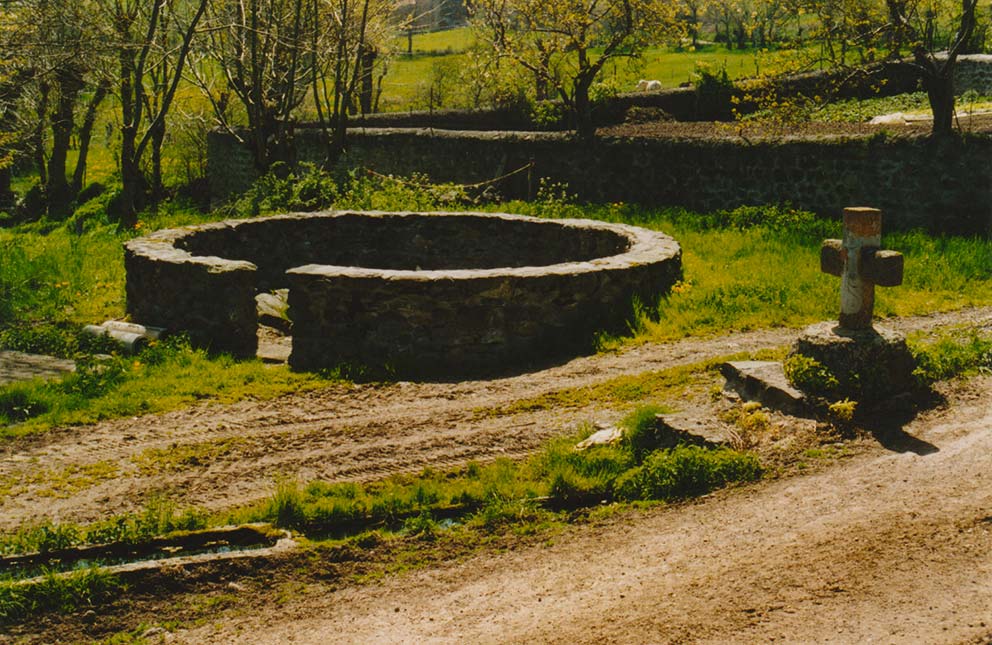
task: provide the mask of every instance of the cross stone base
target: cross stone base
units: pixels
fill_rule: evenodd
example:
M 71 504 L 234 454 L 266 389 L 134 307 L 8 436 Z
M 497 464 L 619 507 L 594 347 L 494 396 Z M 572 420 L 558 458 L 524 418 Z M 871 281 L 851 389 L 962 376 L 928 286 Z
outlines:
M 838 382 L 837 389 L 829 394 L 832 399 L 850 398 L 861 401 L 875 401 L 910 390 L 914 383 L 912 373 L 916 366 L 915 360 L 909 350 L 903 334 L 878 326 L 866 329 L 846 329 L 833 322 L 825 322 L 810 326 L 801 332 L 789 355 L 798 354 L 815 360 L 828 369 Z

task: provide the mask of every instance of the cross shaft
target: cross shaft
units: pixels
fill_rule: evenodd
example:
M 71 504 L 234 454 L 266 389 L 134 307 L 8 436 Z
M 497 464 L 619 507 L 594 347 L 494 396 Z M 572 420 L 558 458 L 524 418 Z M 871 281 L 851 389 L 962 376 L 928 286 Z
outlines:
M 841 309 L 839 320 L 841 327 L 851 329 L 870 329 L 872 325 L 875 286 L 897 286 L 903 282 L 904 260 L 901 253 L 881 250 L 881 211 L 873 208 L 855 207 L 844 209 L 844 240 L 829 239 L 824 241 L 821 250 L 821 270 L 826 273 L 841 277 Z

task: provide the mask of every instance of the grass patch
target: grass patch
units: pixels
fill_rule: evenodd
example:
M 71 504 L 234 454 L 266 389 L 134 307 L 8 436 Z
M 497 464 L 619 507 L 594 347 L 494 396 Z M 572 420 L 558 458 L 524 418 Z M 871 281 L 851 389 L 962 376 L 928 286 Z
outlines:
M 246 398 L 267 399 L 288 393 L 323 387 L 339 381 L 316 374 L 293 373 L 285 366 L 270 366 L 256 360 L 238 361 L 228 356 L 209 356 L 205 350 L 192 348 L 183 338 L 154 345 L 136 357 L 114 357 L 101 361 L 79 361 L 76 373 L 69 374 L 56 381 L 36 381 L 0 386 L 0 438 L 25 435 L 44 431 L 54 426 L 93 423 L 104 419 L 167 411 L 205 400 L 230 403 Z M 177 464 L 185 457 L 177 453 L 170 455 L 145 455 L 143 464 L 149 467 L 155 462 Z
M 931 115 L 932 111 L 926 93 L 922 92 L 915 92 L 886 97 L 882 97 L 859 100 L 854 99 L 829 103 L 812 114 L 810 119 L 817 121 L 858 123 L 867 121 L 876 116 L 900 112 L 915 115 Z M 980 95 L 970 91 L 956 100 L 957 111 L 969 111 L 989 108 L 992 97 Z
M 0 624 L 9 624 L 22 621 L 26 618 L 52 612 L 67 613 L 86 607 L 95 606 L 117 598 L 124 589 L 124 585 L 117 578 L 94 567 L 89 569 L 62 575 L 51 572 L 46 573 L 38 583 L 26 584 L 11 580 L 0 580 Z
M 755 457 L 724 448 L 712 449 L 681 447 L 659 450 L 660 439 L 654 434 L 656 408 L 640 408 L 624 420 L 625 438 L 620 445 L 595 447 L 578 452 L 573 445 L 590 434 L 591 429 L 549 442 L 543 449 L 522 462 L 501 459 L 487 464 L 472 463 L 462 469 L 447 472 L 427 469 L 416 475 L 396 475 L 371 484 L 311 482 L 304 487 L 292 480 L 280 481 L 272 498 L 224 516 L 225 523 L 266 521 L 297 530 L 328 531 L 336 535 L 360 533 L 378 525 L 431 539 L 443 528 L 443 522 L 452 520 L 486 532 L 511 526 L 521 528 L 547 520 L 548 511 L 577 508 L 615 499 L 629 500 L 645 499 L 666 501 L 680 499 L 738 481 L 754 481 L 762 472 Z M 656 475 L 664 468 L 673 473 L 675 483 L 665 489 L 660 484 L 638 488 L 626 483 L 621 496 L 618 482 Z
M 191 467 L 201 467 L 228 457 L 240 446 L 244 445 L 247 441 L 242 436 L 189 444 L 174 444 L 167 448 L 150 448 L 132 457 L 132 461 L 143 475 L 151 475 L 166 472 L 178 472 Z
M 910 341 L 910 348 L 918 364 L 915 374 L 922 384 L 927 385 L 937 381 L 963 376 L 971 376 L 979 374 L 992 374 L 992 338 L 973 331 L 965 332 L 950 332 L 941 335 L 930 343 L 917 339 Z
M 67 498 L 80 491 L 116 477 L 120 470 L 116 463 L 104 460 L 95 463 L 81 465 L 73 464 L 59 470 L 42 468 L 34 469 L 28 473 L 24 473 L 0 479 L 0 497 L 15 496 L 30 487 L 36 487 L 35 494 L 44 497 Z

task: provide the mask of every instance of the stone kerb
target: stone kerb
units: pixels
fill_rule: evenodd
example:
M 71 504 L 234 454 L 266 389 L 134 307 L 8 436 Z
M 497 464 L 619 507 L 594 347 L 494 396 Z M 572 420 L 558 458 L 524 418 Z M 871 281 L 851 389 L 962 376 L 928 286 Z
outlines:
M 294 339 L 290 363 L 296 369 L 316 369 L 351 363 L 399 376 L 454 375 L 505 370 L 588 348 L 596 331 L 624 331 L 634 298 L 652 303 L 681 277 L 681 248 L 667 235 L 629 226 L 578 220 L 542 220 L 514 215 L 467 213 L 372 213 L 338 212 L 257 218 L 163 231 L 126 243 L 128 311 L 134 321 L 189 332 L 194 339 L 221 350 L 249 356 L 256 350 L 257 317 L 254 298 L 258 291 L 288 286 Z

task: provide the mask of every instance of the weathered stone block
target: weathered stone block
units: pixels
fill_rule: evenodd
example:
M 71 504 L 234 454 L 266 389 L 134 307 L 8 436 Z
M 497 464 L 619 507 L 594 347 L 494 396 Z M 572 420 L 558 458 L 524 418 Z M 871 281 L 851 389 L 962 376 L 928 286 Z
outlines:
M 838 380 L 834 394 L 836 398 L 848 397 L 859 400 L 876 400 L 910 390 L 914 385 L 913 371 L 917 366 L 902 334 L 879 326 L 866 329 L 846 329 L 833 322 L 824 322 L 806 328 L 798 338 L 789 355 L 797 354 L 813 359 L 825 367 Z

